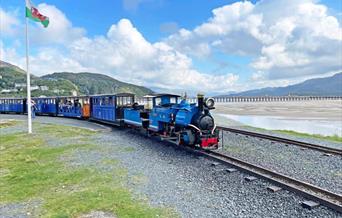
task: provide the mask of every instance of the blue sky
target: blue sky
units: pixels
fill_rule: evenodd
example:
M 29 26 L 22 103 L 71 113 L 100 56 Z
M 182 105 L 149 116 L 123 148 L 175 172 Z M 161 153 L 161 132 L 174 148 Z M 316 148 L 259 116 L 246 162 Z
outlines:
M 315 58 L 326 60 L 326 47 L 341 44 L 340 38 L 335 37 L 341 29 L 342 5 L 341 1 L 329 0 L 315 1 L 317 0 L 291 1 L 287 4 L 285 0 L 275 3 L 269 0 L 244 2 L 224 0 L 123 0 L 102 1 L 86 0 L 36 0 L 32 2 L 42 10 L 53 14 L 44 14 L 50 17 L 53 27 L 44 30 L 37 24 L 30 24 L 32 31 L 41 32 L 38 37 L 30 36 L 37 38 L 47 35 L 51 38 L 56 37 L 56 40 L 48 40 L 44 43 L 33 41 L 31 48 L 32 59 L 38 61 L 40 57 L 67 54 L 63 64 L 64 68 L 55 69 L 38 66 L 46 72 L 35 72 L 39 75 L 66 69 L 69 65 L 71 70 L 91 70 L 113 76 L 126 81 L 146 85 L 160 82 L 161 86 L 154 84 L 150 86 L 172 89 L 167 81 L 158 81 L 158 77 L 172 74 L 163 72 L 172 69 L 172 65 L 176 65 L 177 71 L 181 76 L 183 71 L 188 72 L 188 81 L 192 83 L 191 77 L 198 77 L 198 83 L 189 86 L 185 83 L 179 82 L 180 89 L 200 89 L 206 78 L 213 83 L 225 80 L 225 85 L 216 90 L 212 85 L 205 88 L 211 91 L 247 90 L 251 83 L 259 87 L 294 83 L 307 78 L 321 76 L 340 70 L 342 65 L 333 58 L 330 65 L 322 63 L 318 66 L 304 66 Z M 10 1 L 0 0 L 3 15 L 1 20 L 2 30 L 1 35 L 3 59 L 13 62 L 15 56 L 19 66 L 23 65 L 24 46 L 22 30 L 23 24 L 24 0 L 14 0 Z M 120 52 L 105 63 L 106 67 L 98 67 L 87 63 L 96 62 L 96 57 L 77 57 L 76 52 L 88 52 L 75 46 L 85 42 L 84 37 L 92 41 L 89 45 L 99 44 L 96 48 L 103 48 L 105 43 L 111 43 L 113 49 L 102 53 L 117 52 L 114 45 L 120 45 Z M 131 64 L 135 67 L 129 69 L 121 63 L 121 59 L 130 61 L 137 53 L 145 56 L 141 49 L 127 55 L 122 52 L 130 50 L 129 43 L 141 43 L 135 47 L 147 49 L 152 57 L 164 61 L 156 63 L 147 63 L 148 59 L 142 61 L 143 56 Z M 294 46 L 296 42 L 316 40 L 320 38 L 329 45 L 315 45 L 319 54 L 316 58 L 311 51 L 299 52 Z M 284 19 L 286 25 L 294 26 L 292 31 L 285 40 L 279 33 L 277 22 L 283 24 Z M 274 14 L 268 11 L 270 7 L 282 11 L 282 3 L 289 7 L 299 8 L 299 15 L 294 12 Z M 327 22 L 333 23 L 327 27 L 330 36 L 324 33 L 327 29 L 316 29 L 307 24 L 312 21 L 311 26 L 321 26 Z M 293 18 L 302 16 L 303 10 L 307 17 L 307 23 L 301 23 Z M 308 38 L 302 32 L 316 32 L 318 37 Z M 126 40 L 126 32 L 131 38 L 125 47 L 118 40 Z M 115 26 L 115 36 L 108 37 L 111 25 Z M 54 19 L 63 16 L 66 21 L 59 25 Z M 6 13 L 18 20 L 15 24 L 10 22 Z M 325 13 L 318 17 L 311 12 L 319 10 Z M 53 29 L 69 36 L 62 39 Z M 181 34 L 181 29 L 190 32 L 188 37 Z M 139 73 L 139 65 L 146 69 Z M 275 55 L 280 55 L 275 61 L 271 58 Z M 321 69 L 316 72 L 312 72 L 313 67 Z M 299 55 L 293 61 L 289 58 Z M 164 60 L 175 61 L 167 64 Z M 239 16 L 231 18 L 235 12 Z M 111 64 L 111 60 L 114 64 L 119 60 L 119 65 Z M 118 71 L 126 71 L 122 76 Z M 208 32 L 207 26 L 211 28 L 212 32 Z M 165 45 L 172 49 L 165 50 Z M 285 26 L 280 30 L 286 32 Z M 257 23 L 260 17 L 261 24 Z M 123 19 L 128 22 L 119 22 Z M 334 17 L 334 22 L 329 17 Z M 130 71 L 136 71 L 137 75 Z M 220 31 L 215 32 L 219 27 Z

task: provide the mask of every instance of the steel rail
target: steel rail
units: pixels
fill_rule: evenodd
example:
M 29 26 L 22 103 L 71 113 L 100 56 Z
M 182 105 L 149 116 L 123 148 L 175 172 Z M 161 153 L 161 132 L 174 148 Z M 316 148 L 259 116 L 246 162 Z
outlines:
M 220 130 L 231 132 L 244 135 L 260 138 L 266 139 L 270 140 L 298 146 L 306 148 L 323 152 L 331 154 L 340 155 L 342 156 L 342 149 L 333 148 L 315 144 L 304 142 L 294 140 L 270 135 L 259 133 L 243 130 L 225 127 L 219 126 L 217 128 Z
M 280 173 L 275 172 L 269 169 L 256 165 L 246 162 L 240 159 L 216 152 L 213 151 L 195 150 L 195 152 L 201 155 L 208 157 L 212 159 L 235 167 L 247 173 L 266 180 L 270 181 L 270 182 L 286 189 L 294 192 L 302 196 L 317 202 L 334 210 L 342 214 L 342 195 L 337 194 L 308 183 L 295 179 Z

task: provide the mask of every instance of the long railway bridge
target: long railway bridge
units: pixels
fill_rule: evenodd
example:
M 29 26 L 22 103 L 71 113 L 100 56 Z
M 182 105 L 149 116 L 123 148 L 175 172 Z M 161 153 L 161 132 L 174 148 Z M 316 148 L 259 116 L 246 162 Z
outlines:
M 342 96 L 231 96 L 229 97 L 213 97 L 215 101 L 215 102 L 219 103 L 240 102 L 281 102 L 300 101 L 318 101 L 333 100 L 337 100 L 342 101 Z M 144 98 L 136 98 L 137 102 L 141 104 L 146 104 L 147 100 Z M 189 103 L 195 103 L 197 102 L 197 98 L 188 98 Z
M 222 103 L 233 102 L 278 102 L 299 101 L 312 101 L 333 100 L 342 100 L 342 96 L 243 96 L 245 97 L 239 96 L 234 96 L 230 97 L 214 97 L 214 101 Z M 191 97 L 190 102 L 196 102 L 196 98 L 192 98 Z

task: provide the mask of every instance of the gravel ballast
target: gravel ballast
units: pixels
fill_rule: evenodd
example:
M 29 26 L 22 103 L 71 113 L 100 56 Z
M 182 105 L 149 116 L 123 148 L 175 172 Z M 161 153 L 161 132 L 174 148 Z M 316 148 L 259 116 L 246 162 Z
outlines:
M 181 149 L 143 136 L 132 130 L 122 130 L 114 128 L 110 131 L 106 128 L 101 127 L 100 132 L 90 138 L 99 144 L 96 148 L 90 150 L 76 149 L 71 153 L 60 158 L 68 165 L 94 166 L 103 171 L 110 171 L 111 167 L 110 161 L 118 161 L 123 170 L 127 171 L 128 178 L 127 184 L 136 197 L 146 201 L 153 205 L 170 207 L 177 211 L 181 217 L 341 217 L 338 213 L 323 206 L 310 210 L 303 208 L 300 204 L 305 199 L 293 193 L 283 190 L 273 193 L 266 189 L 272 184 L 260 179 L 250 182 L 245 181 L 247 174 L 237 171 L 230 174 L 224 170 L 231 167 L 220 164 L 213 167 L 213 161 L 188 153 Z M 88 128 L 100 128 L 97 124 L 87 123 L 83 121 L 73 120 L 71 126 L 78 123 Z M 65 119 L 44 117 L 44 122 L 52 122 L 62 124 Z M 3 204 L 0 208 L 0 214 L 5 210 L 10 208 Z M 58 146 L 57 142 L 51 146 Z M 14 131 L 14 127 L 10 127 Z
M 233 128 L 243 130 L 255 132 L 283 138 L 287 138 L 293 140 L 298 141 L 315 144 L 327 147 L 342 149 L 342 143 L 336 142 L 334 141 L 317 138 L 301 136 L 297 135 L 293 135 L 264 129 L 256 128 L 249 126 L 247 126 L 237 121 L 230 119 L 229 119 L 221 114 L 215 114 L 214 112 L 214 116 L 216 124 L 220 126 Z
M 220 151 L 238 158 L 267 168 L 298 179 L 318 186 L 339 194 L 342 194 L 342 161 L 341 156 L 335 155 L 327 156 L 322 152 L 309 149 L 304 149 L 298 146 L 284 144 L 268 140 L 237 134 L 225 131 L 223 140 L 224 148 Z

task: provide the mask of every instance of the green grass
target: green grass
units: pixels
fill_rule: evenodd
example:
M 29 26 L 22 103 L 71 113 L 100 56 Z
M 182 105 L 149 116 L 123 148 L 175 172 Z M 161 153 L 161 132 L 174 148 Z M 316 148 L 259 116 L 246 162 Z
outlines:
M 166 208 L 154 208 L 149 206 L 147 202 L 132 197 L 132 194 L 125 185 L 128 178 L 126 170 L 122 168 L 117 160 L 108 160 L 107 163 L 112 165 L 114 169 L 110 172 L 102 172 L 93 168 L 87 167 L 71 167 L 64 163 L 61 157 L 71 155 L 79 149 L 93 149 L 99 146 L 90 140 L 87 144 L 83 142 L 71 144 L 67 144 L 56 147 L 48 147 L 44 139 L 48 136 L 50 141 L 52 136 L 56 141 L 59 137 L 67 138 L 71 138 L 78 134 L 85 137 L 90 134 L 97 134 L 93 131 L 72 127 L 65 127 L 54 125 L 44 125 L 40 124 L 35 126 L 35 134 L 29 135 L 24 133 L 16 134 L 1 134 L 0 182 L 0 204 L 20 202 L 37 199 L 42 202 L 39 216 L 48 217 L 74 217 L 94 211 L 100 211 L 111 212 L 118 217 L 173 217 L 177 215 L 171 210 Z
M 321 139 L 330 141 L 339 142 L 341 143 L 342 141 L 342 137 L 336 136 L 338 135 L 330 136 L 325 136 L 318 134 L 312 134 L 302 133 L 294 131 L 288 130 L 273 130 L 276 132 L 282 133 L 295 136 L 306 137 Z
M 0 129 L 3 128 L 4 128 L 16 125 L 19 121 L 11 120 L 0 120 Z
M 83 128 L 77 128 L 69 126 L 58 125 L 52 124 L 40 124 L 38 123 L 34 126 L 36 126 L 36 130 L 50 136 L 61 137 L 65 138 L 76 137 L 85 137 L 90 136 L 96 134 L 96 132 L 97 131 Z
M 342 141 L 342 137 L 340 137 L 337 135 L 329 136 L 325 136 L 318 134 L 311 134 L 298 132 L 290 130 L 270 130 L 262 128 L 249 126 L 245 126 L 251 129 L 263 131 L 268 131 L 280 133 L 289 135 L 302 137 L 311 138 L 317 139 L 331 141 L 333 142 L 337 142 L 341 143 Z

